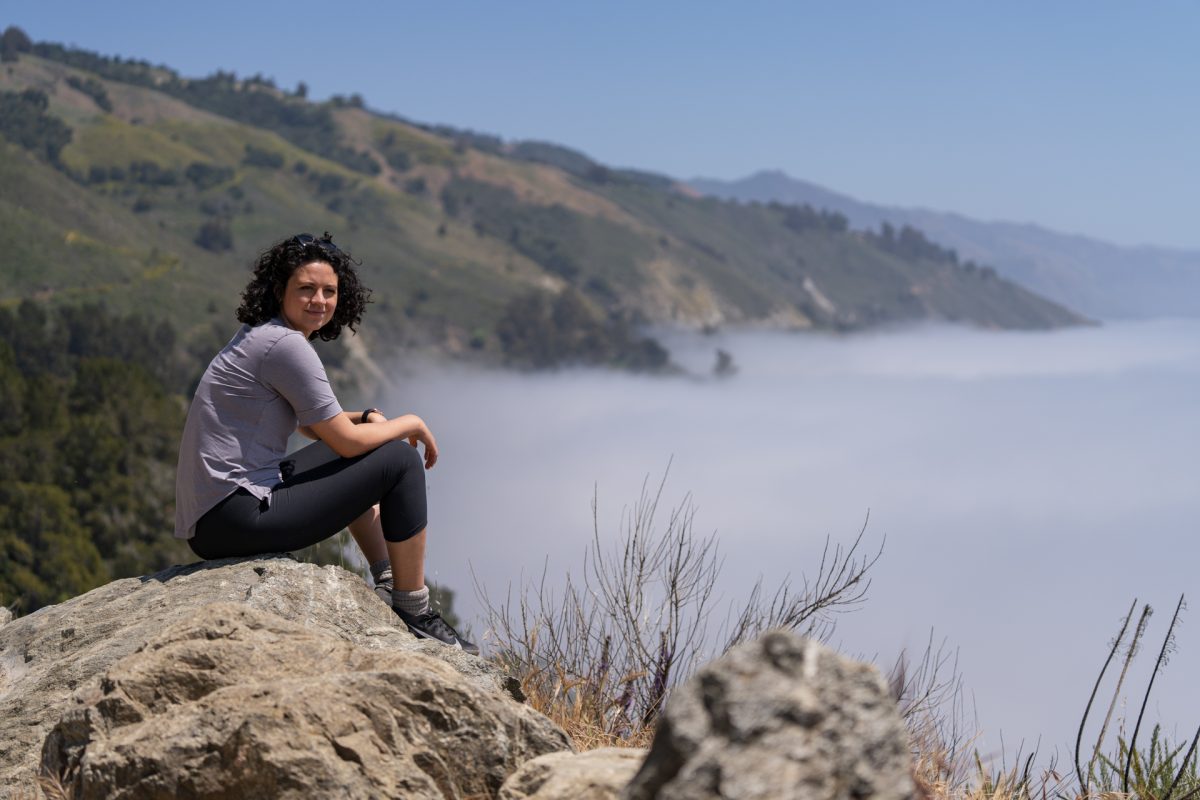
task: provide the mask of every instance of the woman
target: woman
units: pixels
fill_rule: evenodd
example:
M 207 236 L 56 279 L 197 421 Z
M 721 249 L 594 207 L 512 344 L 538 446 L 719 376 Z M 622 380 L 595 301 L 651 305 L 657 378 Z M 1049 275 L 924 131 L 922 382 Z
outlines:
M 176 537 L 187 539 L 192 550 L 205 560 L 297 550 L 325 539 L 348 527 L 369 563 L 377 588 L 391 583 L 390 603 L 412 633 L 478 654 L 478 648 L 463 638 L 429 606 L 429 591 L 424 582 L 426 503 L 424 470 L 433 467 L 438 457 L 436 440 L 423 420 L 412 414 L 389 420 L 377 409 L 346 413 L 338 404 L 311 339 L 335 340 L 346 326 L 355 332 L 370 293 L 359 281 L 353 260 L 326 235 L 319 239 L 305 233 L 280 242 L 259 256 L 236 316 L 245 325 L 208 365 L 191 403 L 181 443 L 176 490 Z M 287 438 L 297 430 L 317 442 L 286 456 Z

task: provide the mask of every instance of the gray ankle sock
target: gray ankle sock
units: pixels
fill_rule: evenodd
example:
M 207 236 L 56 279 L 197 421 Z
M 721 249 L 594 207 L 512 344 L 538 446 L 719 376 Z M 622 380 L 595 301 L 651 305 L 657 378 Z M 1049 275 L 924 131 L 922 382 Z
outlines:
M 417 615 L 427 613 L 430 609 L 429 599 L 430 595 L 428 587 L 424 586 L 420 590 L 408 591 L 393 588 L 391 596 L 391 605 L 395 608 L 401 610 L 410 615 Z
M 384 602 L 390 604 L 393 590 L 393 578 L 389 560 L 382 560 L 368 565 L 373 579 L 375 592 Z

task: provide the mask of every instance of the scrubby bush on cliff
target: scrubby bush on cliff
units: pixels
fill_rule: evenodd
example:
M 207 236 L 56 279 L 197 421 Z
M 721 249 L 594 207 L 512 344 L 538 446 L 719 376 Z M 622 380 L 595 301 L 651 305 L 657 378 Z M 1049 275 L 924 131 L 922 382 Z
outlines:
M 28 89 L 21 92 L 0 92 L 0 135 L 12 142 L 31 151 L 57 167 L 62 149 L 71 141 L 73 134 L 71 128 L 57 118 L 47 113 L 49 102 L 46 93 L 35 89 Z
M 573 735 L 582 747 L 646 742 L 671 690 L 704 663 L 771 628 L 783 627 L 823 639 L 832 632 L 837 614 L 853 608 L 865 598 L 868 571 L 882 552 L 861 553 L 864 530 L 846 547 L 827 543 L 814 577 L 802 577 L 798 589 L 786 578 L 774 591 L 755 583 L 746 599 L 722 619 L 717 612 L 722 601 L 717 592 L 722 560 L 715 537 L 695 534 L 694 510 L 688 498 L 666 515 L 665 527 L 658 524 L 662 484 L 656 490 L 645 485 L 637 503 L 624 516 L 621 534 L 611 546 L 597 524 L 580 573 L 568 574 L 562 588 L 554 589 L 544 573 L 539 580 L 526 581 L 502 600 L 493 600 L 482 586 L 479 590 L 499 662 L 512 673 L 523 677 L 523 686 L 531 701 Z
M 540 369 L 572 364 L 615 366 L 640 371 L 662 370 L 668 366 L 669 354 L 656 340 L 638 335 L 626 318 L 604 316 L 577 290 L 569 288 L 555 295 L 541 291 L 517 298 L 509 304 L 495 329 L 505 356 L 510 364 Z
M 230 221 L 224 217 L 214 217 L 203 223 L 197 232 L 194 241 L 198 246 L 213 252 L 222 252 L 230 250 L 233 246 L 232 232 Z

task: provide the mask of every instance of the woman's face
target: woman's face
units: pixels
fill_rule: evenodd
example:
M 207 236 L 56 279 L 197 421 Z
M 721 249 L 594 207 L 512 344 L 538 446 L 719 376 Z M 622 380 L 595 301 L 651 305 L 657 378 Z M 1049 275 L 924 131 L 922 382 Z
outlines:
M 324 326 L 332 319 L 337 303 L 338 279 L 331 265 L 323 261 L 313 261 L 301 265 L 293 271 L 283 291 L 281 302 L 281 311 L 284 322 L 290 327 L 303 333 L 307 338 Z

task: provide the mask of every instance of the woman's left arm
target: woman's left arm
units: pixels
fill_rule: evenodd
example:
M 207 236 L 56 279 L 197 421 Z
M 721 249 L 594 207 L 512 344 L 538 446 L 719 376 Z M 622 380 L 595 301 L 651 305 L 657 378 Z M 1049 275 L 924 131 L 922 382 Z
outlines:
M 426 469 L 432 468 L 438 457 L 438 450 L 433 434 L 422 419 L 410 413 L 396 418 L 367 425 L 353 425 L 341 415 L 336 415 L 327 420 L 311 424 L 312 429 L 335 453 L 344 458 L 352 458 L 374 449 L 390 441 L 398 439 L 406 440 L 413 446 L 424 444 L 424 460 Z
M 353 424 L 359 424 L 365 421 L 370 422 L 377 422 L 386 421 L 388 418 L 375 408 L 362 411 L 353 412 L 343 411 L 341 415 Z M 297 430 L 300 434 L 311 440 L 318 440 L 319 438 L 311 426 L 299 426 Z

